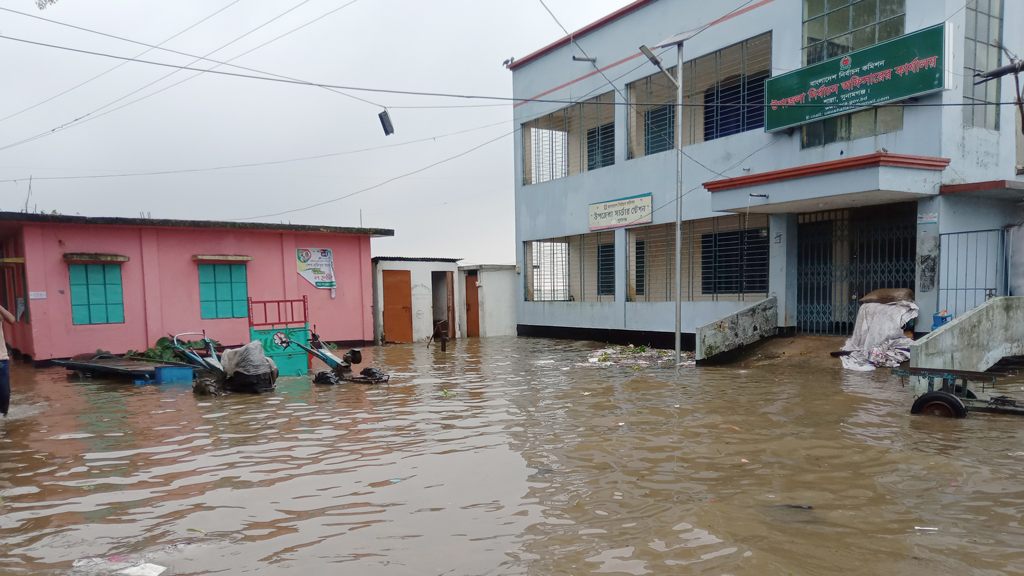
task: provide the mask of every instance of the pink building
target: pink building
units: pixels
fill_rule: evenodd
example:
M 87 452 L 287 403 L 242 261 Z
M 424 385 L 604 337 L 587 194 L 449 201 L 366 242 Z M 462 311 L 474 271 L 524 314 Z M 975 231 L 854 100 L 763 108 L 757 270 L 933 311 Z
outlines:
M 15 326 L 4 326 L 9 346 L 36 361 L 63 358 L 100 349 L 115 353 L 146 349 L 167 334 L 203 331 L 227 347 L 250 342 L 248 301 L 299 300 L 307 296 L 309 319 L 325 341 L 362 343 L 373 341 L 372 288 L 370 238 L 394 235 L 393 230 L 274 224 L 63 216 L 0 212 L 0 269 L 3 273 L 0 302 L 19 318 Z M 311 272 L 299 273 L 310 253 L 333 260 L 336 289 L 315 286 Z

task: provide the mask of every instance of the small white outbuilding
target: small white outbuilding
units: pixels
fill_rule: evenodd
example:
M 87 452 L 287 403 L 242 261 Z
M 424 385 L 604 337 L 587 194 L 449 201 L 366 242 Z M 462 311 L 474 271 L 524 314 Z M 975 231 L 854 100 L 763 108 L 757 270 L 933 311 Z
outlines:
M 516 283 L 519 279 L 515 265 L 467 265 L 458 267 L 461 310 L 465 312 L 460 319 L 460 333 L 469 336 L 508 336 L 517 334 L 516 305 Z
M 400 343 L 404 342 L 425 341 L 433 334 L 436 323 L 448 320 L 448 339 L 460 337 L 459 328 L 462 318 L 461 307 L 456 305 L 457 299 L 456 279 L 459 275 L 458 258 L 373 257 L 373 308 L 375 341 L 379 343 L 389 342 Z

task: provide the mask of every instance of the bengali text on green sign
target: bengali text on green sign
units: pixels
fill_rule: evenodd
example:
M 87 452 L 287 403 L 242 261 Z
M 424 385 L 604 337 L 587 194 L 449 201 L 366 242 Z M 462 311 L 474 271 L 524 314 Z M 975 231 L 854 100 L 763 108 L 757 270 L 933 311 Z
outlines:
M 949 60 L 946 24 L 941 24 L 768 79 L 766 87 L 766 131 L 775 131 L 810 122 L 949 88 L 951 81 L 945 66 Z

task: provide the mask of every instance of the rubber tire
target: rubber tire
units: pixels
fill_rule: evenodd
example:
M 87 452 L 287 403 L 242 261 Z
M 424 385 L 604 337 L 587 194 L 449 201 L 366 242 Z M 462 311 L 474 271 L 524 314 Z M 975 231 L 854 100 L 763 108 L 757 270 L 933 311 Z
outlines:
M 924 394 L 916 399 L 911 409 L 911 413 L 917 415 L 922 415 L 958 418 L 966 418 L 967 414 L 967 409 L 961 400 L 957 397 L 947 392 L 937 391 L 932 391 Z

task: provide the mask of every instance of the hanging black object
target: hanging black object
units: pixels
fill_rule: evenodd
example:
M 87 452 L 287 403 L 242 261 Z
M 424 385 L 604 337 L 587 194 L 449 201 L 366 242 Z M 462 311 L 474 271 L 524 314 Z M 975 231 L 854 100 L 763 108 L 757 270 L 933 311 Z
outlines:
M 394 129 L 387 110 L 386 109 L 380 113 L 379 116 L 382 126 L 386 136 L 388 136 L 394 133 Z

